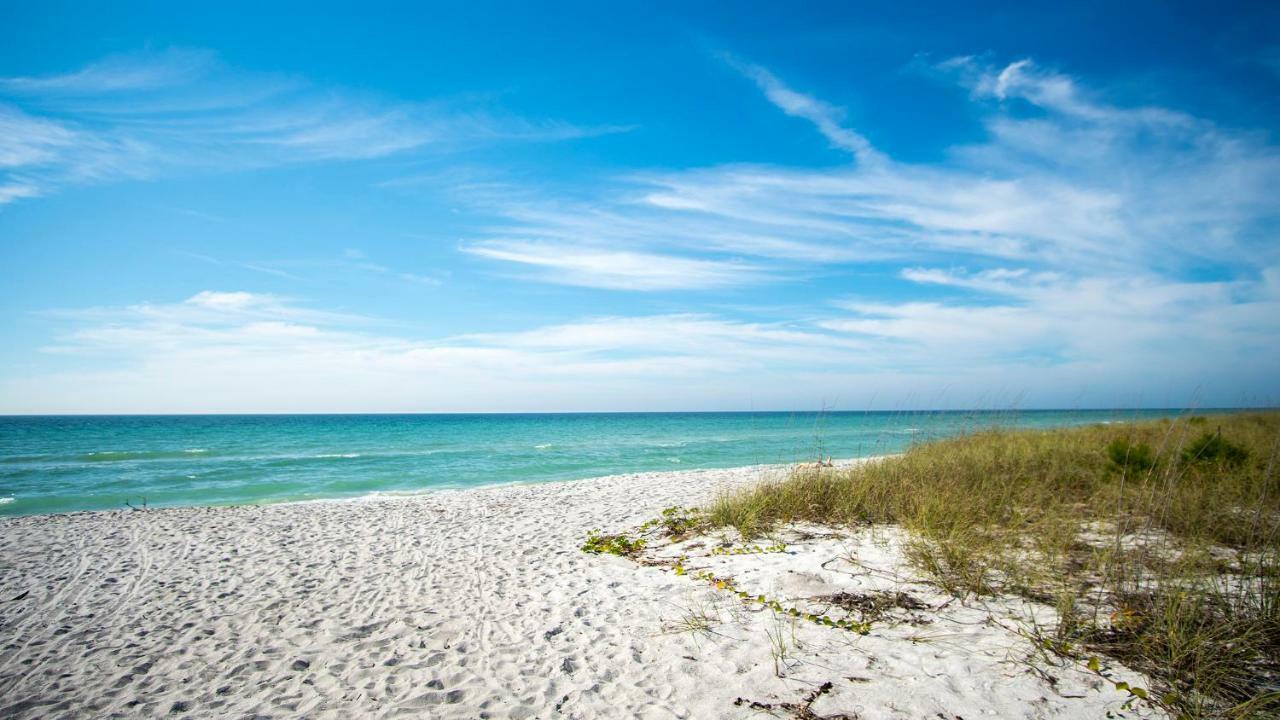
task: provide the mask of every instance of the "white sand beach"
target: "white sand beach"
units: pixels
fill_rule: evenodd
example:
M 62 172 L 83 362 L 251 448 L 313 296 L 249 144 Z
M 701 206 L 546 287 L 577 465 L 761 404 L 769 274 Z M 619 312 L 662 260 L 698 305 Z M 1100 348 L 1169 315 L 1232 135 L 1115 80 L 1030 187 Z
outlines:
M 771 717 L 974 718 L 1102 717 L 1128 698 L 1084 668 L 1029 662 L 1036 650 L 1016 631 L 1020 620 L 1049 613 L 1021 602 L 959 601 L 924 583 L 902 558 L 900 530 L 881 528 L 839 534 L 816 528 L 787 530 L 785 553 L 710 555 L 724 537 L 708 536 L 649 548 L 655 556 L 687 555 L 688 574 L 579 550 L 589 529 L 626 530 L 658 514 L 664 506 L 703 504 L 721 489 L 753 481 L 779 468 L 635 474 L 561 483 L 505 486 L 363 501 L 82 513 L 0 519 L 0 717 L 134 717 L 719 718 Z M 802 605 L 833 594 L 904 593 L 909 599 L 861 634 L 794 620 L 724 592 L 694 575 L 703 569 L 734 578 L 739 588 Z M 1143 678 L 1113 667 L 1114 675 L 1141 685 Z

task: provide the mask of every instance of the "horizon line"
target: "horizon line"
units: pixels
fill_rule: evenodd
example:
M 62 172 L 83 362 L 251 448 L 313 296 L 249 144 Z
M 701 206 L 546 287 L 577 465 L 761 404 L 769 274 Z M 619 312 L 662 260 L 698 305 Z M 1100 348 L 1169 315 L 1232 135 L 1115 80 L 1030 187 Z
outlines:
M 300 417 L 353 416 L 444 416 L 477 415 L 515 416 L 526 415 L 642 415 L 677 414 L 738 414 L 771 413 L 837 414 L 906 413 L 1005 413 L 1028 412 L 1158 412 L 1163 411 L 1204 413 L 1222 411 L 1280 411 L 1280 405 L 1268 406 L 1219 406 L 1211 407 L 1143 406 L 1081 407 L 943 408 L 928 408 L 891 410 L 779 409 L 725 410 L 596 410 L 574 411 L 426 411 L 280 412 L 191 412 L 83 413 L 0 413 L 0 419 L 16 418 L 169 417 Z

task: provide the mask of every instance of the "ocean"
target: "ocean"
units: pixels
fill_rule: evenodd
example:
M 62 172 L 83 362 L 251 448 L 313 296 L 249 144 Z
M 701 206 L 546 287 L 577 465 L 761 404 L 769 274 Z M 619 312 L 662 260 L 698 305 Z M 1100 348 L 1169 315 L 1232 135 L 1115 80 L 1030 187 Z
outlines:
M 532 414 L 110 416 L 0 416 L 0 515 L 35 514 L 142 506 L 150 507 L 236 504 L 351 498 L 474 487 L 488 484 L 566 480 L 632 472 L 696 469 L 811 460 L 818 457 L 851 458 L 900 452 L 915 442 L 996 426 L 1034 428 L 1139 420 L 1180 415 L 1179 410 L 1073 410 L 1069 411 L 823 412 Z

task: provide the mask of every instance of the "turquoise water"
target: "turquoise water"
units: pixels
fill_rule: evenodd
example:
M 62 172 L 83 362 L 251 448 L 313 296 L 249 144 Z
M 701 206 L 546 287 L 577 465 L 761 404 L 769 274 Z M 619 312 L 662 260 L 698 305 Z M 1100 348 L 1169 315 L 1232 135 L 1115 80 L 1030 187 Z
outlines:
M 990 426 L 1047 427 L 1177 416 L 1178 410 L 891 413 L 678 413 L 480 415 L 146 416 L 0 417 L 0 514 L 9 515 L 121 508 L 127 502 L 152 506 L 231 504 L 357 497 L 378 493 L 406 493 L 498 483 L 564 480 L 630 472 L 722 467 L 807 460 L 820 456 L 846 458 L 900 452 L 912 442 Z

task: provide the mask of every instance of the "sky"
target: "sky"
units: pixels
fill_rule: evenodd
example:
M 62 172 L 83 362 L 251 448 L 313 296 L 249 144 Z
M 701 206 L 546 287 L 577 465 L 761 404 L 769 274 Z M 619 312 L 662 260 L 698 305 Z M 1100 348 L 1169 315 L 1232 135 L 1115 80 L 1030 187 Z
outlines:
M 659 2 L 389 4 L 0 2 L 0 413 L 477 412 L 1272 406 L 1280 400 L 1280 10 L 1274 3 L 741 3 Z

